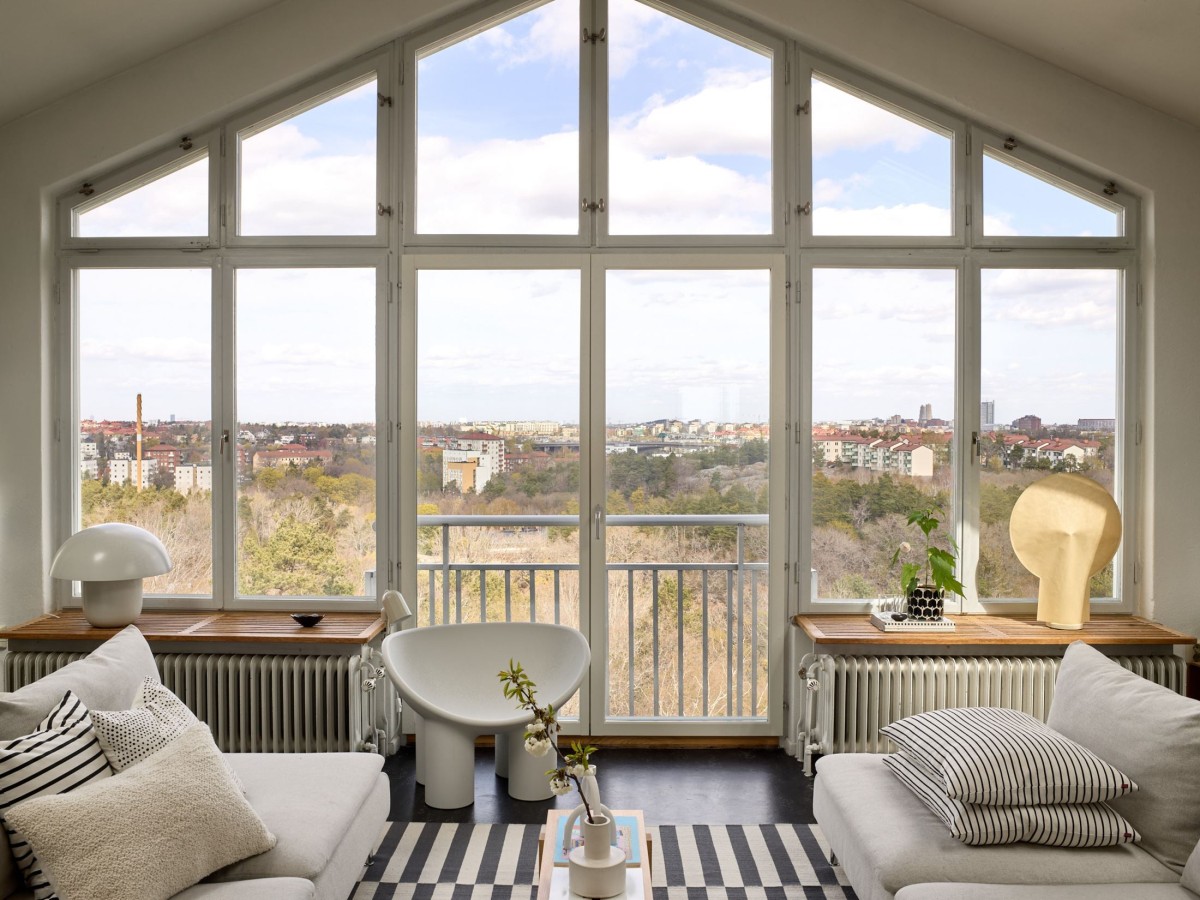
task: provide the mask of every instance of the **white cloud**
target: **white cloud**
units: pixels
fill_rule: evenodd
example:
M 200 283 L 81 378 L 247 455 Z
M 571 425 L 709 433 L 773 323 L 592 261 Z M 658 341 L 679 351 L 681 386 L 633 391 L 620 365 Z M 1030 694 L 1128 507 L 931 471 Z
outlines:
M 952 233 L 951 210 L 924 203 L 910 203 L 891 206 L 881 206 L 865 209 L 838 208 L 829 206 L 815 205 L 813 213 L 813 233 L 819 235 L 947 236 Z M 824 191 L 833 191 L 833 185 L 826 185 Z
M 688 26 L 681 21 L 636 0 L 610 0 L 607 48 L 610 78 L 619 79 L 626 76 L 640 64 L 646 64 L 646 53 L 655 45 Z M 649 60 L 649 64 L 664 64 L 663 60 Z
M 983 281 L 983 314 L 985 323 L 1010 323 L 1042 328 L 1058 328 L 1079 327 L 1111 333 L 1115 345 L 1118 290 L 1118 275 L 1111 270 L 1084 270 L 995 269 L 985 271 Z
M 843 150 L 860 150 L 881 145 L 889 145 L 894 152 L 903 153 L 915 151 L 928 141 L 938 136 L 927 128 L 894 113 L 820 81 L 814 80 L 812 86 L 813 155 L 818 158 Z
M 81 215 L 78 232 L 81 236 L 98 237 L 208 235 L 208 176 L 209 162 L 207 156 Z
M 614 124 L 613 139 L 650 156 L 701 154 L 747 154 L 769 160 L 771 155 L 771 79 L 758 73 L 730 70 L 713 70 L 708 73 L 704 87 L 695 93 L 667 103 L 657 96 L 649 100 L 643 110 Z

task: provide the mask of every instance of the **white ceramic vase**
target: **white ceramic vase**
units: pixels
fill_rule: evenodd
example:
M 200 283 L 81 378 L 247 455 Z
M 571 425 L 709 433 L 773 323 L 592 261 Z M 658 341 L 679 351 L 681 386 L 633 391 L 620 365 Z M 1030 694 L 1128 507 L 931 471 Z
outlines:
M 625 852 L 612 844 L 612 835 L 615 824 L 611 816 L 593 812 L 594 821 L 588 822 L 585 815 L 580 826 L 584 845 L 572 849 L 568 856 L 570 891 L 574 894 L 595 900 L 613 897 L 623 892 L 625 887 Z

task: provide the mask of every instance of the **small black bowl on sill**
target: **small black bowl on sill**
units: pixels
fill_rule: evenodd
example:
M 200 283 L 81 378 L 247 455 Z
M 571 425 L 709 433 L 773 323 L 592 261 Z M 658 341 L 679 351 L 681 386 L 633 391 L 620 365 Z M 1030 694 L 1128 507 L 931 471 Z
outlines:
M 307 613 L 292 613 L 291 616 L 295 621 L 303 627 L 308 628 L 312 627 L 319 623 L 324 617 L 322 613 L 315 613 L 309 612 Z

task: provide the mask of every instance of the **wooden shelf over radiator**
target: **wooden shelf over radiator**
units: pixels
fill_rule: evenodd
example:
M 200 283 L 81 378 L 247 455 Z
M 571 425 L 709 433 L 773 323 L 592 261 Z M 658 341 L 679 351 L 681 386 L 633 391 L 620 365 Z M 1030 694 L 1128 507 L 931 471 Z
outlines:
M 306 628 L 293 621 L 288 612 L 260 611 L 210 611 L 145 611 L 134 623 L 148 640 L 155 643 L 186 642 L 324 645 L 335 644 L 367 644 L 385 629 L 384 619 L 376 612 L 328 612 L 316 626 Z M 0 629 L 0 638 L 21 642 L 34 641 L 104 641 L 122 629 L 95 628 L 88 623 L 80 609 L 65 609 L 13 627 Z
M 925 645 L 952 646 L 1026 646 L 1031 645 L 1064 646 L 1078 640 L 1094 645 L 1192 645 L 1197 641 L 1194 637 L 1139 617 L 1126 615 L 1096 615 L 1079 630 L 1060 630 L 1038 623 L 1034 615 L 997 616 L 989 615 L 948 615 L 957 624 L 954 632 L 882 632 L 870 623 L 868 616 L 859 614 L 810 614 L 793 616 L 792 623 L 801 628 L 814 643 L 822 646 L 838 644 L 903 646 Z

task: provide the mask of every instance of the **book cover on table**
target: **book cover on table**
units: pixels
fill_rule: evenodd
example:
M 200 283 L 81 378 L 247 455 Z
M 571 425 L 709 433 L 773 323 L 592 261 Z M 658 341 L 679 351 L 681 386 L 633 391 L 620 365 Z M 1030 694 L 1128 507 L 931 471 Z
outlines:
M 614 845 L 626 852 L 626 865 L 640 865 L 640 843 L 637 818 L 633 816 L 616 815 L 617 841 Z M 568 816 L 563 815 L 558 817 L 558 821 L 554 846 L 553 864 L 566 866 L 567 858 L 563 851 L 563 846 L 566 824 Z M 583 845 L 579 818 L 572 830 L 572 838 L 568 849 Z

